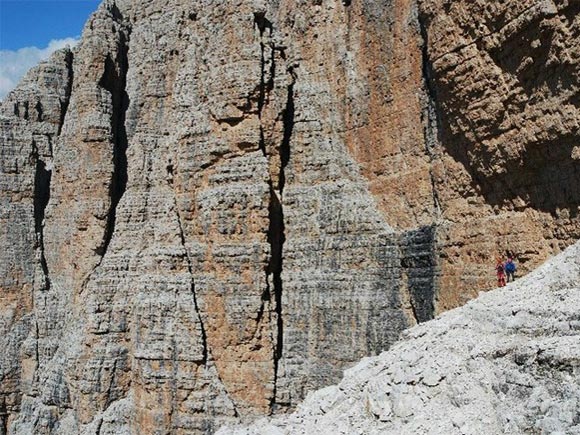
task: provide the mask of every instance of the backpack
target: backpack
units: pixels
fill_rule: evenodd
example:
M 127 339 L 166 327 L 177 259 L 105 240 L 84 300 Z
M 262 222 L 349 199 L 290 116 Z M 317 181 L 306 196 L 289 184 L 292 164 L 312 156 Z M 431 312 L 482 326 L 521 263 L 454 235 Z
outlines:
M 507 262 L 505 266 L 505 270 L 508 272 L 512 273 L 515 272 L 516 268 L 515 264 L 512 262 Z

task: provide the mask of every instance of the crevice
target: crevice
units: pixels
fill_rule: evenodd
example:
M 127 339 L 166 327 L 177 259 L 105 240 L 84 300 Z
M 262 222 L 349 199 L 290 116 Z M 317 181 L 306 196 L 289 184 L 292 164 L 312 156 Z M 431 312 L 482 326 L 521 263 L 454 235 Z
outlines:
M 406 260 L 403 255 L 404 251 L 403 245 L 401 248 L 401 295 L 402 299 L 401 301 L 403 310 L 408 317 L 413 320 L 409 323 L 409 327 L 413 326 L 419 323 L 416 306 L 411 290 L 409 287 L 409 275 L 407 265 L 405 264 Z
M 284 328 L 282 312 L 282 291 L 283 291 L 281 274 L 283 265 L 283 245 L 285 241 L 285 234 L 283 210 L 281 202 L 275 190 L 271 186 L 270 191 L 269 216 L 268 241 L 271 248 L 271 255 L 267 270 L 267 288 L 269 296 L 271 292 L 269 281 L 271 275 L 274 297 L 274 308 L 276 315 L 277 335 L 274 350 L 274 389 L 270 405 L 270 409 L 272 413 L 276 410 L 276 392 L 278 377 L 278 367 L 283 351 L 283 334 Z
M 40 101 L 37 101 L 35 107 L 37 114 L 37 119 L 35 119 L 39 122 L 42 122 L 44 118 L 43 115 L 43 109 L 42 105 Z
M 34 351 L 36 363 L 37 368 L 36 366 L 35 371 L 39 366 L 40 368 L 40 364 L 39 341 L 40 337 L 38 323 L 38 319 L 35 314 L 34 316 L 35 330 L 35 335 L 34 339 L 35 347 Z M 35 378 L 36 380 L 36 376 L 37 370 L 35 374 Z
M 261 118 L 262 111 L 266 100 L 266 94 L 273 88 L 273 77 L 268 78 L 270 79 L 266 83 L 266 45 L 264 42 L 264 34 L 267 29 L 271 38 L 273 28 L 271 23 L 265 16 L 265 12 L 256 12 L 254 15 L 254 21 L 255 25 L 259 31 L 260 37 L 260 80 L 258 100 L 258 116 Z M 270 62 L 274 63 L 273 48 Z
M 265 142 L 264 131 L 263 127 L 260 122 L 259 138 L 259 142 L 258 146 L 259 150 L 261 150 L 264 157 L 267 157 L 267 154 Z
M 64 99 L 60 99 L 60 121 L 58 127 L 57 133 L 57 137 L 60 136 L 68 109 L 72 90 L 72 85 L 74 77 L 73 64 L 73 53 L 69 49 L 66 53 L 65 61 L 67 70 L 67 84 L 65 90 L 65 94 Z
M 119 31 L 119 48 L 116 54 L 116 64 L 108 52 L 105 62 L 105 67 L 98 84 L 110 93 L 112 102 L 111 127 L 113 151 L 113 172 L 109 186 L 109 196 L 111 201 L 106 219 L 103 237 L 100 244 L 93 251 L 101 257 L 98 262 L 86 276 L 80 287 L 81 294 L 94 273 L 101 265 L 106 254 L 115 229 L 117 207 L 125 191 L 128 178 L 128 166 L 126 153 L 128 144 L 125 122 L 126 114 L 129 104 L 129 99 L 126 89 L 126 77 L 128 69 L 128 55 L 130 35 L 130 28 L 124 28 Z M 117 7 L 113 5 L 111 12 L 116 21 L 122 26 L 123 17 Z
M 109 384 L 107 388 L 106 396 L 107 398 L 105 406 L 103 410 L 103 411 L 109 407 L 111 403 L 119 399 L 115 398 L 111 398 L 112 394 L 112 390 L 114 385 L 117 366 L 117 358 L 115 358 L 113 364 L 113 366 L 111 370 L 111 378 Z
M 126 76 L 128 68 L 128 39 L 123 32 L 120 32 L 120 49 L 117 54 L 116 62 L 108 54 L 105 63 L 105 69 L 99 82 L 100 86 L 110 92 L 112 100 L 112 110 L 111 123 L 113 142 L 113 171 L 112 178 L 109 188 L 109 194 L 111 202 L 102 242 L 94 251 L 103 258 L 107 251 L 115 228 L 117 207 L 126 190 L 128 175 L 127 151 L 128 143 L 125 123 L 126 113 L 129 103 L 129 99 L 126 90 Z
M 264 315 L 266 302 L 271 302 L 271 291 L 270 286 L 268 280 L 268 271 L 266 271 L 265 282 L 265 288 L 261 296 L 261 302 L 259 310 L 256 317 L 256 333 L 258 333 L 260 328 L 260 324 Z
M 281 114 L 283 134 L 278 150 L 280 164 L 277 183 L 274 182 L 275 174 L 270 173 L 269 190 L 269 224 L 267 238 L 270 248 L 270 259 L 266 269 L 266 285 L 261 297 L 261 303 L 256 320 L 258 329 L 264 313 L 266 302 L 273 299 L 277 330 L 273 352 L 274 387 L 270 401 L 270 412 L 274 413 L 278 405 L 276 402 L 279 366 L 279 362 L 282 357 L 283 349 L 284 328 L 282 303 L 283 287 L 282 277 L 283 259 L 283 247 L 285 240 L 284 216 L 282 202 L 282 198 L 285 182 L 285 169 L 290 159 L 290 143 L 294 126 L 294 85 L 296 78 L 291 66 L 288 70 L 291 80 L 287 88 L 287 99 L 285 107 Z M 276 50 L 280 50 L 282 59 L 286 58 L 283 47 L 276 47 L 272 41 L 273 24 L 266 18 L 265 12 L 255 12 L 254 17 L 254 23 L 259 32 L 260 42 L 260 81 L 258 89 L 257 114 L 259 119 L 259 148 L 268 161 L 269 156 L 267 147 L 263 122 L 263 113 L 275 84 L 276 68 Z M 267 30 L 269 32 L 267 40 L 265 34 Z
M 36 243 L 40 253 L 40 263 L 44 277 L 44 285 L 43 290 L 49 290 L 51 286 L 48 267 L 45 255 L 43 231 L 44 225 L 45 210 L 50 198 L 50 188 L 52 171 L 46 167 L 46 163 L 40 158 L 38 148 L 34 140 L 32 143 L 32 159 L 35 165 L 34 195 L 33 200 L 33 211 L 35 226 Z
M 290 158 L 290 143 L 294 126 L 295 109 L 294 100 L 294 86 L 296 79 L 293 69 L 289 68 L 291 82 L 287 87 L 287 99 L 285 108 L 282 113 L 283 136 L 279 147 L 280 161 L 278 193 L 270 181 L 269 222 L 268 239 L 271 249 L 271 256 L 267 271 L 267 275 L 272 277 L 272 282 L 274 297 L 277 328 L 277 335 L 274 353 L 274 389 L 270 406 L 271 413 L 275 413 L 277 405 L 276 401 L 278 380 L 279 362 L 282 358 L 284 345 L 284 328 L 282 299 L 283 295 L 283 283 L 282 279 L 283 261 L 283 247 L 286 239 L 285 234 L 284 212 L 282 202 L 285 183 L 285 170 Z M 267 289 L 270 295 L 269 282 Z
M 207 335 L 199 306 L 195 289 L 195 283 L 192 263 L 189 252 L 187 248 L 182 218 L 178 207 L 176 194 L 174 190 L 174 205 L 177 218 L 180 239 L 185 255 L 188 271 L 191 278 L 190 285 L 190 290 L 193 300 L 194 307 L 200 323 L 200 329 L 203 349 L 202 352 L 202 364 L 207 366 L 208 358 L 208 350 Z M 173 185 L 172 181 L 170 185 Z
M 264 41 L 264 35 L 267 29 L 271 38 L 273 30 L 273 25 L 265 16 L 265 12 L 254 12 L 254 23 L 259 32 L 260 42 L 260 81 L 258 87 L 258 91 L 257 112 L 260 123 L 260 129 L 259 148 L 265 157 L 267 154 L 264 135 L 264 131 L 262 123 L 262 113 L 270 93 L 274 86 L 275 64 L 275 56 L 273 44 L 271 45 L 269 77 L 266 82 L 267 63 L 266 58 L 266 45 Z M 251 107 L 251 101 L 248 106 Z
M 283 137 L 280 146 L 280 159 L 279 188 L 280 195 L 282 195 L 285 184 L 285 170 L 290 158 L 290 141 L 293 133 L 295 113 L 294 96 L 294 85 L 296 80 L 296 76 L 293 69 L 289 67 L 289 73 L 291 77 L 291 81 L 287 88 L 287 99 L 285 108 L 282 113 L 283 129 Z
M 436 106 L 437 98 L 437 94 L 434 83 L 432 65 L 429 60 L 428 47 L 428 36 L 425 24 L 419 15 L 418 21 L 422 42 L 422 71 L 423 85 L 427 99 L 422 112 L 424 135 L 425 151 L 430 161 L 429 174 L 433 199 L 433 205 L 437 221 L 441 216 L 441 203 L 433 170 L 433 166 L 435 159 L 434 150 L 439 142 L 439 135 L 441 123 L 440 116 Z

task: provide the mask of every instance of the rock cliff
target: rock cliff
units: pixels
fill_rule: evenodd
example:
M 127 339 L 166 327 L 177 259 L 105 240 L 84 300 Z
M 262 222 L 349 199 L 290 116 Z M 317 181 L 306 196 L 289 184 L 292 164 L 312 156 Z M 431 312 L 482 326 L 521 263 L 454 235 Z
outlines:
M 576 308 L 580 300 L 580 242 L 518 282 L 485 294 L 463 307 L 445 313 L 438 318 L 405 331 L 403 339 L 382 355 L 368 358 L 346 372 L 341 383 L 310 394 L 294 414 L 260 421 L 247 428 L 222 428 L 217 435 L 269 435 L 327 433 L 361 434 L 465 434 L 580 433 L 580 322 Z
M 578 121 L 578 6 L 574 2 L 512 1 L 491 5 L 483 1 L 260 1 L 216 2 L 105 0 L 87 22 L 78 48 L 61 51 L 32 71 L 1 105 L 1 168 L 0 339 L 4 352 L 0 360 L 0 434 L 212 433 L 220 425 L 293 409 L 309 391 L 338 380 L 345 366 L 388 348 L 403 329 L 463 303 L 493 284 L 492 258 L 500 251 L 512 249 L 524 273 L 580 236 Z

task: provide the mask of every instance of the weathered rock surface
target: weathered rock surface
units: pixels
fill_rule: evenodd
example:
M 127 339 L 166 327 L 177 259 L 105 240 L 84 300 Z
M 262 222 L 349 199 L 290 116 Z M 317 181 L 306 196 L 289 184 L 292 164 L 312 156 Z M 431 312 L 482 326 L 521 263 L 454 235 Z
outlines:
M 577 91 L 576 36 L 580 26 L 572 3 L 506 2 L 489 7 L 484 2 L 346 1 L 214 2 L 105 0 L 87 23 L 79 47 L 59 53 L 33 71 L 1 105 L 1 160 L 0 343 L 6 351 L 0 358 L 0 434 L 210 433 L 223 424 L 293 409 L 309 391 L 338 380 L 344 368 L 363 357 L 388 349 L 403 329 L 463 303 L 493 282 L 492 259 L 498 250 L 513 249 L 524 273 L 579 237 Z M 511 35 L 540 38 L 528 46 L 512 43 Z M 542 65 L 556 68 L 543 75 Z
M 65 50 L 54 55 L 50 63 L 43 64 L 31 70 L 23 80 L 17 92 L 10 95 L 2 104 L 0 123 L 2 132 L 0 151 L 0 220 L 1 224 L 0 243 L 2 250 L 0 257 L 0 346 L 2 350 L 0 358 L 0 433 L 6 433 L 9 418 L 19 406 L 22 389 L 34 389 L 32 383 L 40 363 L 58 344 L 48 338 L 61 317 L 64 306 L 54 302 L 54 295 L 46 293 L 50 287 L 47 272 L 47 260 L 44 254 L 43 221 L 50 194 L 50 184 L 54 150 L 62 127 L 63 118 L 68 105 L 72 76 L 72 54 Z
M 580 243 L 571 247 L 523 279 L 505 287 L 482 295 L 465 306 L 443 314 L 439 318 L 405 331 L 403 339 L 379 356 L 364 359 L 361 363 L 348 370 L 340 383 L 310 394 L 294 414 L 259 421 L 250 427 L 224 428 L 218 431 L 219 435 L 267 435 L 329 433 L 350 434 L 422 434 L 580 433 L 580 320 L 577 310 L 580 299 Z
M 513 251 L 517 254 L 522 270 L 529 271 L 542 260 L 579 239 L 580 165 L 578 154 L 580 115 L 579 93 L 580 85 L 579 61 L 580 5 L 577 1 L 530 0 L 501 2 L 420 0 L 420 6 L 429 64 L 430 94 L 438 116 L 439 140 L 432 174 L 442 212 L 437 234 L 441 273 L 437 306 L 440 311 L 460 305 L 490 282 L 481 266 L 489 267 L 493 252 Z

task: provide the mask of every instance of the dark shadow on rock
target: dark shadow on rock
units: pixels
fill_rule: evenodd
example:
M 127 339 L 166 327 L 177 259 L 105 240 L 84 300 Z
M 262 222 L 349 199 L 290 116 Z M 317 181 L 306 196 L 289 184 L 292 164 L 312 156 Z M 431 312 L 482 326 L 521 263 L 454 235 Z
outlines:
M 531 105 L 541 109 L 544 104 L 546 113 L 554 110 L 552 98 L 580 109 L 580 75 L 576 64 L 571 64 L 563 52 L 567 47 L 558 43 L 558 27 L 551 21 L 542 18 L 526 24 L 500 46 L 487 51 L 490 60 L 506 74 L 514 78 L 518 87 L 510 97 L 502 100 L 505 110 L 486 124 L 471 126 L 472 120 L 465 117 L 470 105 L 482 98 L 492 98 L 481 94 L 474 94 L 462 99 L 457 98 L 457 83 L 447 77 L 437 77 L 437 70 L 431 80 L 438 97 L 436 103 L 440 121 L 439 139 L 444 150 L 465 168 L 473 181 L 470 187 L 481 194 L 489 205 L 511 208 L 518 207 L 532 208 L 554 214 L 559 210 L 568 209 L 572 217 L 577 214 L 580 203 L 580 160 L 571 156 L 580 144 L 580 130 L 565 130 L 561 132 L 548 129 L 535 135 L 537 139 L 523 143 L 504 142 L 496 146 L 487 145 L 490 138 L 500 138 L 504 128 L 502 124 L 506 116 L 518 116 Z M 561 11 L 565 15 L 580 11 L 580 6 L 576 3 Z M 462 128 L 452 128 L 451 123 L 456 117 L 463 118 Z M 477 45 L 483 55 L 484 49 L 481 40 Z M 517 153 L 507 153 L 510 147 L 517 148 Z M 536 122 L 539 127 L 542 118 L 525 122 Z M 479 140 L 467 136 L 467 131 L 472 136 L 480 136 Z M 527 128 L 524 124 L 520 130 Z

